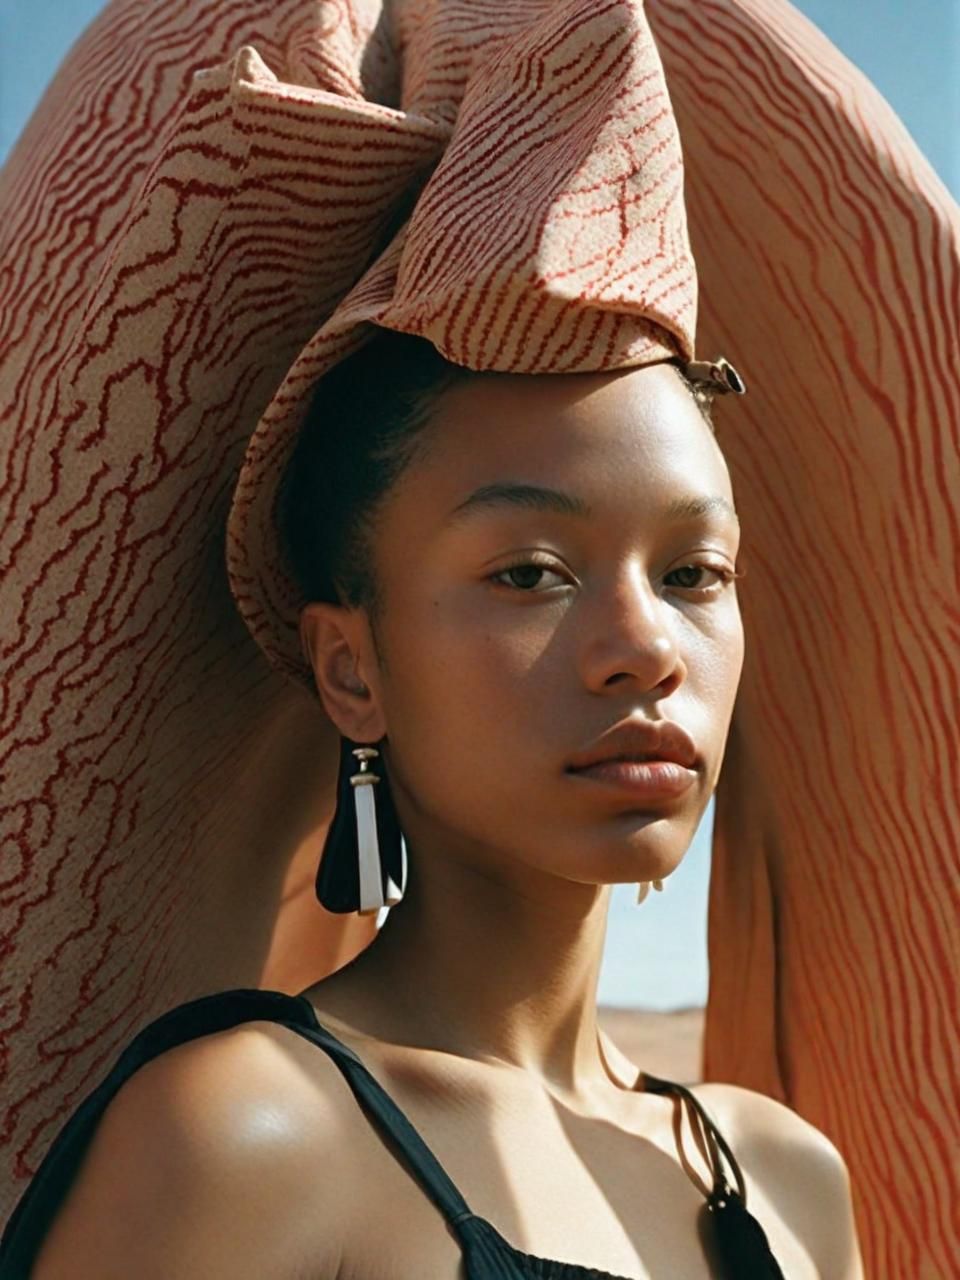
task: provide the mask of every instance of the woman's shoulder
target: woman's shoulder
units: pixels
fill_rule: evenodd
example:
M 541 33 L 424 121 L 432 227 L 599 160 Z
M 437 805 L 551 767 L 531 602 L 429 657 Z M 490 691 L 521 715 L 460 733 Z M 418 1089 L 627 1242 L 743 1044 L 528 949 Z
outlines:
M 689 1086 L 730 1146 L 747 1183 L 749 1203 L 750 1191 L 758 1192 L 804 1244 L 822 1275 L 836 1276 L 838 1280 L 862 1280 L 862 1269 L 853 1210 L 850 1174 L 841 1152 L 826 1134 L 787 1105 L 763 1093 L 730 1083 L 707 1082 Z
M 81 1274 L 200 1277 L 302 1274 L 305 1257 L 326 1275 L 339 1267 L 339 1234 L 355 1195 L 349 1154 L 357 1108 L 334 1061 L 287 1027 L 268 1020 L 252 1020 L 174 1045 L 137 1068 L 106 1105 L 81 1166 L 45 1242 L 34 1276 L 46 1280 Z
M 161 1115 L 181 1140 L 181 1154 L 198 1160 L 213 1153 L 224 1162 L 237 1158 L 246 1170 L 261 1157 L 270 1160 L 284 1153 L 295 1159 L 302 1151 L 315 1157 L 316 1141 L 338 1143 L 348 1129 L 356 1108 L 340 1071 L 328 1055 L 284 1025 L 268 1020 L 252 1020 L 237 1026 L 215 1031 L 174 1046 L 141 1066 L 115 1096 L 103 1121 L 113 1112 L 113 1127 L 119 1137 L 125 1126 L 148 1133 L 156 1127 L 156 1117 Z
M 826 1172 L 846 1172 L 846 1166 L 838 1149 L 827 1135 L 789 1106 L 764 1093 L 741 1086 L 723 1082 L 703 1082 L 690 1087 L 735 1150 L 746 1147 L 752 1155 L 760 1151 L 776 1151 L 781 1160 L 785 1144 L 824 1168 Z

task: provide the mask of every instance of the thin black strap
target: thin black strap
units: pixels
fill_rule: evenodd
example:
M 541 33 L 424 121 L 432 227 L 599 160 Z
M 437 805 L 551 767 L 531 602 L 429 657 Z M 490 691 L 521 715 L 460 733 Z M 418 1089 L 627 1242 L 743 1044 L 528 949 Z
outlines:
M 464 1220 L 474 1216 L 456 1187 L 410 1123 L 366 1069 L 355 1053 L 319 1024 L 312 1006 L 305 997 L 261 989 L 234 989 L 203 996 L 175 1007 L 145 1026 L 125 1048 L 104 1080 L 81 1102 L 58 1133 L 9 1218 L 0 1241 L 0 1280 L 26 1280 L 51 1223 L 65 1198 L 107 1105 L 136 1070 L 167 1050 L 202 1036 L 226 1030 L 250 1021 L 270 1021 L 285 1025 L 324 1049 L 335 1062 L 365 1110 L 399 1147 L 399 1153 L 456 1231 Z
M 366 1067 L 356 1053 L 321 1025 L 310 1002 L 301 996 L 310 1026 L 297 1025 L 292 1029 L 325 1050 L 334 1060 L 363 1109 L 393 1144 L 420 1184 L 455 1229 L 466 1219 L 475 1216 L 462 1195 L 413 1125 Z
M 703 1237 L 710 1242 L 714 1260 L 721 1267 L 720 1274 L 733 1280 L 749 1277 L 753 1280 L 786 1280 L 762 1226 L 746 1207 L 746 1186 L 740 1167 L 722 1134 L 700 1101 L 688 1087 L 644 1073 L 645 1085 L 653 1092 L 677 1095 L 694 1109 L 706 1133 L 714 1182 L 713 1188 L 701 1210 L 704 1216 Z M 721 1150 L 733 1171 L 736 1187 L 730 1187 L 720 1157 Z
M 142 1028 L 127 1045 L 104 1080 L 84 1098 L 60 1130 L 12 1212 L 0 1240 L 0 1280 L 25 1280 L 50 1226 L 69 1189 L 107 1105 L 134 1072 L 160 1054 L 180 1044 L 254 1020 L 303 1023 L 306 1015 L 301 1001 L 282 992 L 252 989 L 238 989 L 203 996 L 175 1007 Z
M 746 1185 L 739 1165 L 729 1145 L 701 1102 L 688 1087 L 644 1072 L 643 1076 L 645 1088 L 655 1093 L 677 1095 L 683 1098 L 693 1107 L 703 1123 L 708 1145 L 713 1183 L 712 1197 L 721 1197 L 733 1191 L 727 1178 L 720 1155 L 721 1150 L 732 1170 L 736 1185 L 735 1190 L 745 1207 L 747 1198 Z

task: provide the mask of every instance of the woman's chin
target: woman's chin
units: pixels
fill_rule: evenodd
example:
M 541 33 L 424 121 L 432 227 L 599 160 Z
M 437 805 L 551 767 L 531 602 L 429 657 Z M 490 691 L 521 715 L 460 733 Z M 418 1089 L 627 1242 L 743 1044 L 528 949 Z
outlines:
M 672 856 L 638 850 L 625 850 L 621 847 L 617 850 L 599 850 L 591 857 L 584 857 L 583 851 L 566 866 L 565 878 L 577 882 L 598 887 L 635 884 L 644 881 L 661 880 L 665 882 L 677 869 L 682 859 L 682 854 Z
M 677 869 L 689 849 L 696 831 L 696 823 L 680 820 L 678 814 L 623 815 L 614 825 L 606 824 L 603 831 L 587 835 L 577 845 L 576 860 L 586 880 L 602 883 L 633 883 L 643 880 L 665 879 Z

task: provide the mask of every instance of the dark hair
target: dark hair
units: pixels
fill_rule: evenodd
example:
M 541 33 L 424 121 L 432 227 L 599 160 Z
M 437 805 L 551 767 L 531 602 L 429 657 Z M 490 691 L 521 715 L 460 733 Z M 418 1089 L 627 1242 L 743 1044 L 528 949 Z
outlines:
M 439 394 L 462 378 L 482 376 L 446 360 L 428 340 L 385 329 L 320 379 L 281 483 L 278 506 L 280 534 L 296 581 L 306 599 L 366 607 L 373 618 L 378 614 L 379 593 L 372 567 L 371 537 L 379 503 L 418 451 L 419 435 Z
M 717 393 L 709 384 L 692 380 L 685 371 L 685 362 L 679 358 L 673 358 L 667 362 L 676 370 L 682 382 L 694 398 L 708 427 L 715 435 L 715 427 L 712 417 L 712 408 Z
M 306 599 L 366 607 L 375 628 L 381 602 L 373 568 L 372 539 L 377 511 L 382 498 L 417 454 L 422 429 L 427 425 L 436 398 L 459 380 L 497 375 L 478 373 L 447 361 L 428 340 L 385 329 L 319 380 L 296 445 L 281 482 L 278 504 L 280 536 L 296 581 Z M 712 391 L 688 378 L 679 359 L 669 361 L 696 400 L 711 430 Z

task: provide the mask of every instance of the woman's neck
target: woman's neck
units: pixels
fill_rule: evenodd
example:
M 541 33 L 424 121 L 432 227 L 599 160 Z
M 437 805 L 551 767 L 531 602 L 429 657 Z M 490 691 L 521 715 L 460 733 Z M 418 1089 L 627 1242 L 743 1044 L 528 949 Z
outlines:
M 422 876 L 411 875 L 404 900 L 392 910 L 374 942 L 355 960 L 316 988 L 317 1003 L 350 1025 L 388 1042 L 441 1050 L 481 1062 L 511 1065 L 540 1080 L 553 1092 L 575 1099 L 611 1086 L 611 1071 L 598 1042 L 596 992 L 605 935 L 609 888 L 570 883 L 525 867 L 520 884 L 514 877 L 508 890 L 503 881 L 451 860 L 436 860 Z

